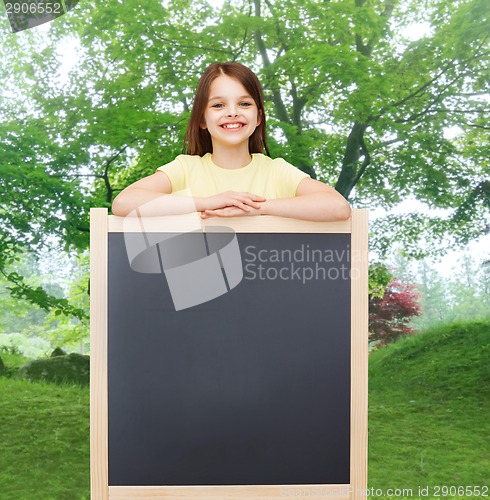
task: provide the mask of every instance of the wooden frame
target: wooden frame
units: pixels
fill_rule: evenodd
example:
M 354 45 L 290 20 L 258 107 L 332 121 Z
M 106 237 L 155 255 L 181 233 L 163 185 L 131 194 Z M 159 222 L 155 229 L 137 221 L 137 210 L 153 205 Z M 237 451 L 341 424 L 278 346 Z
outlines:
M 368 340 L 368 211 L 354 209 L 351 218 L 347 221 L 327 223 L 302 221 L 269 216 L 222 219 L 209 219 L 202 222 L 204 232 L 208 226 L 225 225 L 238 232 L 321 233 L 351 233 L 351 379 L 350 484 L 304 485 L 211 486 L 108 486 L 108 426 L 107 331 L 108 263 L 108 232 L 123 232 L 123 218 L 108 215 L 106 208 L 92 208 L 91 212 L 90 245 L 91 258 L 90 277 L 91 283 L 90 330 L 91 353 L 90 360 L 90 412 L 91 500 L 150 498 L 187 500 L 198 499 L 202 500 L 237 499 L 265 500 L 282 496 L 327 498 L 331 500 L 360 500 L 365 498 L 367 486 L 367 439 L 368 389 L 367 366 Z M 186 216 L 155 217 L 145 224 L 145 230 L 158 232 L 182 230 L 182 223 L 186 220 Z

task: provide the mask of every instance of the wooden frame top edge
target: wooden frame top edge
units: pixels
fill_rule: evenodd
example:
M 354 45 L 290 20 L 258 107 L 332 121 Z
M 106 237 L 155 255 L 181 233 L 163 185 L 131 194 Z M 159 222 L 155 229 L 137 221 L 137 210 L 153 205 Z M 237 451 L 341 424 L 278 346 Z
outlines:
M 217 218 L 202 220 L 198 214 L 191 214 L 141 218 L 131 217 L 120 217 L 112 215 L 108 215 L 108 232 L 184 232 L 198 230 L 204 231 L 208 228 L 223 226 L 230 228 L 238 233 L 334 233 L 352 233 L 352 218 L 362 214 L 367 209 L 353 209 L 351 217 L 345 221 L 327 222 L 318 222 L 271 216 L 249 217 L 239 217 L 223 219 Z M 91 211 L 105 210 L 107 214 L 107 208 L 92 208 Z

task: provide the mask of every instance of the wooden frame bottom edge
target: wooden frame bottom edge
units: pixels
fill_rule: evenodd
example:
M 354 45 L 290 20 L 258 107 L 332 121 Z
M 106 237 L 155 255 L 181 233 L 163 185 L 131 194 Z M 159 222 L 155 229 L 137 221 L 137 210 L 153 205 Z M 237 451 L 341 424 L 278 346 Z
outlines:
M 109 499 L 125 499 L 146 498 L 167 500 L 171 499 L 182 500 L 225 500 L 245 499 L 258 500 L 269 500 L 273 498 L 322 498 L 330 500 L 351 500 L 353 491 L 353 486 L 349 484 L 300 484 L 298 485 L 250 485 L 222 486 L 109 486 Z

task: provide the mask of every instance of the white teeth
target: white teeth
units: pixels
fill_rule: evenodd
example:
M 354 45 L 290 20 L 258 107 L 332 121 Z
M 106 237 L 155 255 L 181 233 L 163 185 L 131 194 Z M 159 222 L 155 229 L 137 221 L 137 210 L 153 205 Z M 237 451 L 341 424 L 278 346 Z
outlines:
M 224 128 L 232 129 L 239 128 L 243 125 L 236 123 L 234 124 L 227 124 L 223 125 L 223 129 Z

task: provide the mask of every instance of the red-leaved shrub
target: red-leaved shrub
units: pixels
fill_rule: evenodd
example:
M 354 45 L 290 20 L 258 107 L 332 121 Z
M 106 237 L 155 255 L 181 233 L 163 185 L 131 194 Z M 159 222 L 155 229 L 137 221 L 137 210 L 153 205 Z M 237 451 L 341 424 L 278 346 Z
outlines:
M 402 283 L 398 279 L 393 278 L 387 287 L 382 298 L 376 297 L 371 297 L 369 303 L 369 337 L 371 341 L 378 341 L 379 344 L 385 345 L 394 341 L 401 336 L 413 333 L 413 328 L 409 327 L 410 320 L 415 316 L 420 315 L 421 307 L 419 302 L 420 296 L 414 285 Z

